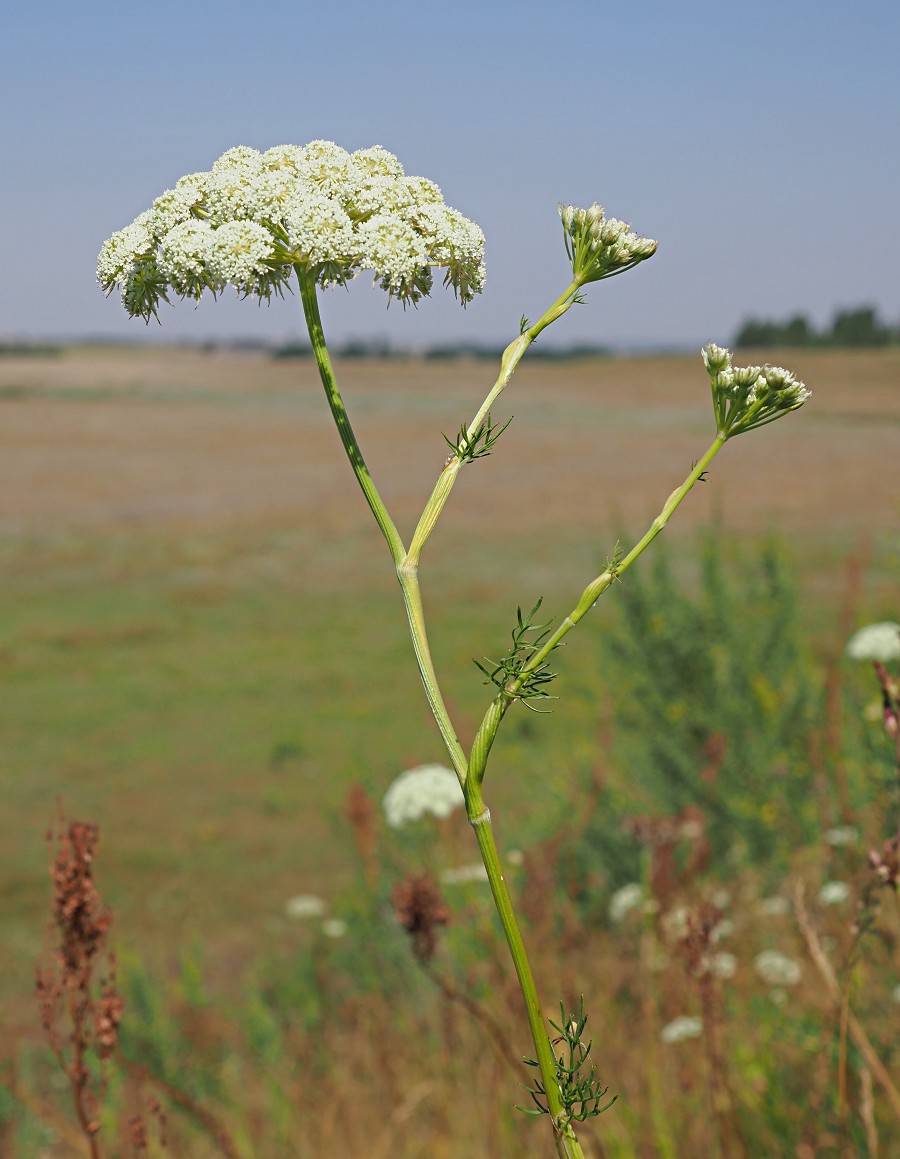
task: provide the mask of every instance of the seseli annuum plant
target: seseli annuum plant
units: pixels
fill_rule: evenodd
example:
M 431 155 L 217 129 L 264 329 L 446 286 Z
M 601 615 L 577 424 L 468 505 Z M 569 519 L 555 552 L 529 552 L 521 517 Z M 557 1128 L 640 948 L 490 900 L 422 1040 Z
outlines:
M 498 376 L 475 414 L 448 441 L 449 452 L 408 544 L 403 540 L 373 480 L 355 436 L 331 364 L 318 308 L 319 290 L 345 285 L 364 269 L 374 271 L 376 285 L 406 306 L 430 294 L 436 270 L 464 307 L 484 287 L 483 231 L 444 202 L 440 189 L 426 178 L 406 176 L 398 159 L 379 145 L 349 153 L 331 142 L 314 141 L 304 147 L 282 145 L 263 152 L 243 146 L 226 151 L 209 171 L 186 175 L 102 246 L 97 279 L 108 293 L 118 287 L 127 313 L 149 322 L 171 295 L 198 300 L 207 290 L 215 296 L 231 284 L 241 296 L 267 300 L 297 286 L 325 394 L 348 459 L 388 547 L 404 601 L 414 653 L 429 704 L 459 782 L 521 989 L 533 1042 L 532 1114 L 549 1116 L 558 1155 L 575 1159 L 583 1154 L 573 1125 L 604 1111 L 610 1104 L 584 1042 L 585 1012 L 563 1013 L 551 1040 L 504 875 L 483 790 L 489 755 L 504 716 L 517 702 L 531 708 L 550 695 L 552 653 L 606 591 L 648 547 L 730 438 L 764 425 L 800 407 L 810 392 L 787 371 L 776 367 L 734 367 L 730 352 L 710 343 L 701 352 L 712 390 L 715 435 L 637 544 L 626 552 L 617 549 L 559 622 L 540 620 L 540 601 L 526 614 L 518 610 L 508 654 L 478 665 L 493 695 L 470 746 L 462 744 L 446 706 L 431 656 L 419 582 L 419 560 L 462 468 L 494 451 L 506 427 L 493 418 L 493 408 L 534 339 L 582 299 L 586 285 L 621 274 L 653 256 L 658 246 L 594 204 L 588 208 L 560 206 L 563 239 L 572 270 L 569 285 L 534 323 L 522 317 L 520 331 L 502 354 Z

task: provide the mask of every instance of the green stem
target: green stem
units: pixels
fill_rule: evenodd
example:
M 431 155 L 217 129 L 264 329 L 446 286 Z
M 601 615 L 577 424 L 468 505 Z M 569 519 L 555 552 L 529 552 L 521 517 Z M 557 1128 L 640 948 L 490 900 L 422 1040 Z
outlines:
M 523 667 L 516 679 L 510 682 L 488 708 L 473 744 L 472 754 L 478 754 L 478 765 L 472 762 L 470 777 L 482 779 L 487 757 L 505 711 L 514 700 L 529 674 L 537 668 L 594 605 L 599 598 L 636 560 L 663 529 L 671 516 L 706 470 L 727 440 L 728 434 L 719 432 L 706 452 L 696 463 L 682 485 L 673 491 L 643 537 L 622 560 L 611 565 L 587 586 L 573 609 Z
M 447 465 L 423 514 L 408 553 L 369 473 L 338 390 L 323 333 L 314 280 L 300 267 L 296 268 L 306 320 L 319 372 L 338 431 L 356 477 L 391 551 L 402 592 L 417 663 L 427 698 L 466 797 L 468 815 L 474 828 L 496 906 L 511 953 L 525 1003 L 530 1028 L 554 1129 L 555 1144 L 560 1159 L 584 1159 L 571 1123 L 567 1121 L 556 1076 L 556 1066 L 534 980 L 501 866 L 490 820 L 481 795 L 481 779 L 468 776 L 469 763 L 457 737 L 439 689 L 426 632 L 417 565 L 420 552 L 442 510 L 462 462 L 458 460 Z M 524 332 L 503 354 L 501 374 L 469 428 L 473 433 L 486 415 L 492 402 L 507 384 L 520 359 L 536 335 L 571 306 L 579 287 L 574 283 L 533 327 Z
M 461 786 L 464 790 L 467 778 L 468 762 L 442 697 L 432 659 L 426 630 L 417 569 L 404 560 L 397 568 L 397 574 L 401 587 L 409 627 L 420 675 L 429 705 L 449 754 Z
M 426 633 L 417 569 L 408 559 L 405 547 L 369 472 L 352 428 L 338 388 L 324 337 L 314 281 L 302 267 L 297 269 L 303 306 L 314 354 L 329 405 L 348 458 L 363 492 L 390 549 L 401 590 L 418 667 L 430 708 L 446 745 L 461 785 L 465 783 L 468 763 L 441 695 Z
M 545 328 L 560 317 L 569 309 L 576 299 L 580 283 L 574 280 L 567 289 L 535 323 L 527 328 L 507 347 L 502 356 L 499 376 L 467 428 L 467 435 L 472 438 L 487 417 L 494 402 L 507 385 L 519 363 L 530 345 Z M 426 504 L 412 538 L 407 560 L 417 567 L 421 552 L 434 527 L 449 496 L 462 463 L 459 458 L 451 458 L 441 473 L 431 496 Z
M 405 547 L 369 472 L 351 425 L 338 388 L 324 337 L 317 299 L 315 281 L 304 268 L 296 266 L 302 303 L 314 354 L 329 405 L 348 458 L 362 490 L 387 543 L 396 567 L 401 564 L 406 554 Z
M 583 1153 L 570 1122 L 566 1121 L 560 1090 L 556 1075 L 556 1065 L 532 971 L 502 869 L 491 823 L 490 811 L 484 806 L 479 785 L 472 785 L 475 791 L 466 795 L 469 819 L 474 829 L 490 886 L 495 906 L 503 928 L 523 997 L 535 1052 L 553 1126 L 558 1154 L 564 1159 L 583 1159 Z

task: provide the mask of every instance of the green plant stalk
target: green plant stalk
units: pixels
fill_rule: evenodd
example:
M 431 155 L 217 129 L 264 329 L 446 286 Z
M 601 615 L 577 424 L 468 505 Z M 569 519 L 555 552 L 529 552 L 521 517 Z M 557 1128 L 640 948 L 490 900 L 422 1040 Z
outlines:
M 472 437 L 486 418 L 493 404 L 508 384 L 518 365 L 528 348 L 543 330 L 563 315 L 576 302 L 581 283 L 574 280 L 567 289 L 534 324 L 524 329 L 517 339 L 510 343 L 502 355 L 500 373 L 481 406 L 467 428 L 467 436 Z M 436 523 L 449 496 L 463 462 L 451 456 L 439 477 L 432 494 L 426 504 L 412 538 L 407 560 L 414 566 L 418 566 L 420 554 Z
M 593 606 L 599 598 L 635 561 L 664 528 L 672 515 L 706 470 L 727 440 L 728 435 L 720 431 L 704 454 L 695 464 L 683 484 L 672 492 L 643 537 L 622 560 L 611 564 L 587 586 L 573 609 L 523 667 L 519 675 L 507 685 L 489 706 L 473 742 L 469 773 L 470 779 L 479 783 L 483 780 L 487 759 L 501 721 L 530 673 L 540 665 Z
M 316 362 L 330 408 L 349 461 L 372 512 L 387 542 L 401 589 L 419 671 L 430 707 L 447 748 L 461 785 L 465 783 L 468 763 L 441 695 L 425 629 L 424 616 L 416 567 L 408 562 L 406 549 L 369 472 L 351 425 L 339 391 L 325 341 L 314 281 L 302 267 L 296 267 L 305 317 Z
M 556 1074 L 556 1066 L 531 968 L 501 866 L 488 811 L 483 804 L 480 779 L 469 776 L 469 765 L 441 695 L 429 647 L 418 579 L 418 553 L 406 552 L 400 536 L 373 481 L 353 431 L 336 382 L 322 327 L 314 281 L 302 267 L 296 267 L 304 312 L 315 358 L 328 402 L 349 461 L 374 516 L 388 544 L 401 587 L 417 663 L 429 704 L 463 789 L 468 815 L 474 828 L 496 906 L 523 995 L 532 1038 L 553 1125 L 556 1148 L 560 1159 L 583 1159 L 583 1153 L 570 1122 L 566 1120 Z M 500 375 L 468 430 L 473 433 L 487 414 L 491 404 L 507 384 L 527 347 L 543 329 L 567 310 L 576 299 L 578 285 L 574 282 L 543 316 L 506 349 Z M 417 526 L 419 551 L 433 528 L 449 495 L 461 461 L 457 459 L 445 468 Z
M 553 1126 L 557 1150 L 562 1159 L 583 1159 L 583 1153 L 571 1124 L 565 1120 L 564 1108 L 556 1076 L 556 1065 L 532 971 L 502 869 L 492 827 L 490 812 L 483 804 L 479 784 L 471 798 L 466 792 L 468 816 L 476 836 L 497 912 L 500 918 L 524 1000 L 530 1029 Z
M 314 280 L 303 267 L 298 265 L 295 269 L 299 282 L 302 305 L 314 355 L 329 405 L 345 451 L 370 508 L 387 542 L 395 566 L 401 565 L 406 553 L 402 540 L 372 479 L 351 425 L 338 388 L 324 336 Z

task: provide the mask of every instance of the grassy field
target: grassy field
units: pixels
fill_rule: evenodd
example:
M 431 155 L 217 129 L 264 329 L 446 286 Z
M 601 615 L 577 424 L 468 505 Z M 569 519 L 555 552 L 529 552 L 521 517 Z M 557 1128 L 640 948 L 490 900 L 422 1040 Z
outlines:
M 43 834 L 56 809 L 101 825 L 103 895 L 115 908 L 117 940 L 162 974 L 187 951 L 199 953 L 210 992 L 232 995 L 242 970 L 261 959 L 287 960 L 308 942 L 308 931 L 285 918 L 285 900 L 299 893 L 345 896 L 359 873 L 343 808 L 349 786 L 360 781 L 377 800 L 399 770 L 443 756 L 416 676 L 389 559 L 341 452 L 311 362 L 268 359 L 263 353 L 75 347 L 56 358 L 0 359 L 0 792 L 0 998 L 15 1036 L 37 1023 L 28 1004 L 50 894 Z M 711 405 L 699 355 L 524 364 L 495 414 L 516 417 L 493 456 L 465 470 L 422 564 L 436 660 L 459 731 L 468 741 L 488 700 L 471 658 L 503 652 L 516 609 L 543 595 L 548 613 L 561 616 L 621 539 L 634 540 L 709 442 Z M 840 617 L 849 582 L 856 621 L 897 617 L 896 570 L 900 428 L 900 350 L 858 353 L 778 352 L 814 391 L 799 415 L 731 444 L 665 533 L 675 581 L 689 591 L 698 583 L 698 532 L 717 519 L 729 541 L 775 531 L 788 540 L 803 632 L 822 664 L 842 646 Z M 615 694 L 602 670 L 604 621 L 617 622 L 615 590 L 561 656 L 561 700 L 547 718 L 512 717 L 493 758 L 489 796 L 504 847 L 543 849 L 579 799 L 587 768 L 627 783 L 634 771 L 609 765 L 603 745 Z M 479 363 L 408 360 L 339 363 L 338 376 L 369 466 L 404 535 L 408 533 L 447 454 L 439 432 L 455 433 L 484 395 L 491 367 Z M 462 833 L 451 839 L 460 859 L 471 855 Z M 863 565 L 863 578 L 847 579 L 850 556 Z M 536 796 L 537 773 L 547 776 L 550 796 Z

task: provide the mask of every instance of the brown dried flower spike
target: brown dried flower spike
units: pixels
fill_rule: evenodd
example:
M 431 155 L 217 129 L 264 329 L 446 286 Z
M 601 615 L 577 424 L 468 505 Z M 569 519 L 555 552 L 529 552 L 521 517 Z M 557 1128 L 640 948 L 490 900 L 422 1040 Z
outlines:
M 53 883 L 52 922 L 59 940 L 48 964 L 37 966 L 36 987 L 42 1023 L 55 1057 L 70 1082 L 79 1125 L 88 1141 L 92 1159 L 99 1159 L 99 1118 L 107 1082 L 102 1066 L 97 1077 L 87 1065 L 87 1056 L 93 1052 L 102 1064 L 115 1052 L 124 1003 L 115 986 L 115 957 L 108 955 L 106 977 L 93 979 L 97 958 L 102 954 L 112 921 L 112 911 L 103 907 L 93 879 L 92 868 L 98 842 L 97 825 L 72 821 L 56 834 L 58 848 L 50 870 Z M 71 1025 L 62 1029 L 58 1022 L 67 1015 Z
M 394 887 L 392 898 L 397 919 L 411 937 L 413 954 L 422 965 L 428 964 L 434 957 L 437 946 L 437 927 L 448 923 L 450 914 L 436 881 L 428 875 L 411 875 Z

